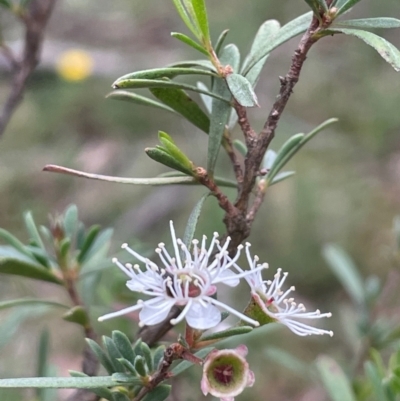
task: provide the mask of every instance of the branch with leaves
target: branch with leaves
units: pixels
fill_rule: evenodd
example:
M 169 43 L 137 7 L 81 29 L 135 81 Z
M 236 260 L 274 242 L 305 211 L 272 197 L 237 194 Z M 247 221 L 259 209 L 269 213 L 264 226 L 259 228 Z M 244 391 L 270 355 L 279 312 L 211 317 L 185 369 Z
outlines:
M 342 21 L 343 16 L 358 0 L 305 0 L 312 10 L 282 26 L 275 20 L 268 20 L 260 26 L 249 52 L 242 63 L 239 48 L 234 44 L 225 45 L 228 31 L 224 30 L 214 44 L 211 38 L 205 0 L 173 0 L 176 9 L 193 37 L 175 32 L 171 35 L 200 53 L 201 59 L 178 62 L 170 66 L 129 73 L 117 79 L 108 98 L 144 105 L 179 115 L 208 135 L 206 166 L 197 166 L 168 133 L 159 130 L 159 145 L 144 150 L 151 159 L 173 170 L 158 177 L 144 178 L 128 178 L 104 176 L 53 165 L 46 166 L 44 170 L 92 179 L 138 185 L 196 185 L 205 187 L 207 192 L 193 209 L 183 239 L 176 236 L 172 221 L 170 225 L 173 252 L 169 254 L 163 242 L 155 249 L 160 261 L 149 260 L 127 244 L 121 246 L 138 264 L 122 263 L 115 257 L 112 262 L 128 277 L 127 286 L 133 292 L 146 295 L 147 300 L 139 300 L 135 305 L 100 316 L 101 321 L 133 312 L 139 312 L 140 339 L 132 345 L 128 337 L 116 330 L 111 337 L 103 337 L 103 349 L 95 340 L 88 321 L 84 324 L 90 348 L 108 373 L 106 377 L 88 377 L 95 372 L 85 367 L 83 373 L 71 372 L 72 378 L 22 379 L 0 379 L 0 386 L 19 387 L 90 388 L 99 397 L 112 401 L 165 400 L 171 388 L 163 382 L 181 373 L 191 365 L 200 365 L 203 371 L 201 390 L 223 399 L 232 399 L 254 383 L 254 375 L 246 360 L 247 349 L 244 344 L 233 350 L 211 350 L 218 341 L 255 330 L 260 326 L 272 323 L 280 323 L 299 336 L 333 334 L 330 330 L 321 329 L 304 323 L 304 319 L 330 318 L 331 313 L 306 312 L 304 305 L 296 303 L 290 296 L 295 287 L 283 290 L 287 274 L 279 268 L 271 280 L 264 280 L 262 273 L 268 266 L 250 253 L 250 244 L 240 245 L 250 234 L 253 223 L 270 187 L 293 176 L 294 171 L 283 171 L 284 167 L 305 144 L 337 120 L 329 119 L 309 132 L 292 135 L 277 152 L 270 149 L 276 130 L 300 76 L 304 64 L 311 48 L 325 37 L 341 34 L 357 37 L 375 49 L 395 70 L 400 71 L 400 51 L 384 39 L 366 30 L 370 28 L 400 28 L 400 20 L 392 18 L 372 18 Z M 261 131 L 257 133 L 251 123 L 248 109 L 259 106 L 255 88 L 263 67 L 272 51 L 298 35 L 302 36 L 294 53 L 288 73 L 280 78 L 281 86 Z M 82 303 L 75 287 L 77 268 L 85 242 L 78 246 L 77 266 L 70 268 L 71 259 L 65 259 L 71 243 L 61 237 L 56 244 L 56 259 L 62 277 L 50 276 L 40 267 L 40 277 L 50 277 L 65 286 L 74 305 L 71 313 L 75 320 L 82 316 Z M 226 232 L 220 241 L 215 233 L 208 246 L 206 237 L 194 241 L 196 225 L 203 206 L 209 195 L 215 197 L 224 213 Z M 236 287 L 243 278 L 249 285 L 250 301 L 242 313 L 217 299 L 217 285 Z M 171 327 L 182 322 L 186 325 L 184 331 L 172 345 L 151 349 Z M 224 150 L 231 161 L 234 178 L 216 176 L 217 159 Z M 229 315 L 239 318 L 237 324 L 221 331 L 209 332 Z M 180 82 L 179 77 L 187 76 L 204 80 L 194 85 Z M 233 140 L 232 131 L 237 123 L 240 127 L 244 140 Z M 330 360 L 322 359 L 318 363 L 323 373 L 333 366 Z M 134 89 L 148 88 L 153 98 L 135 94 Z M 243 251 L 249 267 L 243 268 L 237 262 Z M 237 189 L 234 201 L 224 191 L 225 187 Z M 190 92 L 198 93 L 204 105 L 191 97 Z M 30 256 L 38 258 L 37 252 Z

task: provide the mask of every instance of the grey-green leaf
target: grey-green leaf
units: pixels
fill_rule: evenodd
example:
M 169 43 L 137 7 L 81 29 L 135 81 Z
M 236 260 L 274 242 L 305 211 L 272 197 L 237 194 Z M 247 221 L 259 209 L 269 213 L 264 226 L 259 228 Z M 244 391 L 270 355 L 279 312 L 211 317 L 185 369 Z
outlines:
M 225 128 L 230 114 L 231 109 L 231 105 L 213 98 L 211 118 L 210 119 L 210 128 L 208 145 L 207 164 L 207 171 L 212 177 L 215 167 Z M 225 46 L 221 52 L 220 61 L 222 65 L 230 65 L 234 72 L 238 70 L 240 63 L 240 53 L 236 45 L 231 44 L 226 46 Z M 215 78 L 212 92 L 219 95 L 219 97 L 231 99 L 231 93 L 224 79 L 219 78 Z
M 217 340 L 238 335 L 246 334 L 252 331 L 254 327 L 248 326 L 242 326 L 238 327 L 233 327 L 226 330 L 213 333 L 205 336 L 200 339 L 199 341 L 206 341 Z
M 166 67 L 164 68 L 160 68 L 144 70 L 139 71 L 130 73 L 123 76 L 117 79 L 112 85 L 112 87 L 125 87 L 129 88 L 129 83 L 137 79 L 142 80 L 154 80 L 167 78 L 171 79 L 178 76 L 183 75 L 198 75 L 215 76 L 215 73 L 205 69 L 201 69 L 178 67 Z
M 306 31 L 310 24 L 313 16 L 313 12 L 309 12 L 302 15 L 293 20 L 281 27 L 277 33 L 272 41 L 267 45 L 259 48 L 259 50 L 253 54 L 251 58 L 248 62 L 246 68 L 241 72 L 245 77 L 249 71 L 261 60 L 276 48 L 289 40 L 294 37 Z
M 356 401 L 356 398 L 352 389 L 351 384 L 349 380 L 339 365 L 331 358 L 327 356 L 321 356 L 317 359 L 316 363 L 321 379 L 332 401 Z
M 339 8 L 337 14 L 338 16 L 346 12 L 347 11 L 360 1 L 361 0 L 349 0 L 343 4 L 340 4 L 338 8 Z
M 188 90 L 193 91 L 199 93 L 203 93 L 207 95 L 222 101 L 229 103 L 229 99 L 223 97 L 216 93 L 212 92 L 206 92 L 194 86 L 173 81 L 167 79 L 163 80 L 149 79 L 135 79 L 133 80 L 126 80 L 119 83 L 117 88 L 129 88 L 133 89 L 138 88 L 168 88 Z
M 356 29 L 340 28 L 335 28 L 331 29 L 327 32 L 339 32 L 357 37 L 376 50 L 396 71 L 400 71 L 400 51 L 392 44 L 385 39 L 373 33 L 366 31 Z
M 257 97 L 254 91 L 251 83 L 244 77 L 242 75 L 233 73 L 226 77 L 226 81 L 231 92 L 233 96 L 239 104 L 245 107 L 252 107 L 259 106 L 258 102 Z
M 116 330 L 112 332 L 112 338 L 115 344 L 122 356 L 122 357 L 126 359 L 132 363 L 134 363 L 135 355 L 134 356 L 132 345 L 128 337 L 123 333 L 119 331 Z
M 141 105 L 149 106 L 153 107 L 174 113 L 176 113 L 171 108 L 161 103 L 149 98 L 139 95 L 135 93 L 124 90 L 115 90 L 107 95 L 106 98 L 108 98 L 125 101 Z
M 335 23 L 332 27 L 365 28 L 400 28 L 400 21 L 399 19 L 384 17 L 379 17 L 377 18 L 355 19 L 351 20 L 339 21 Z
M 72 204 L 72 205 L 68 206 L 64 214 L 63 223 L 65 232 L 67 237 L 72 238 L 73 238 L 74 235 L 76 231 L 78 224 L 78 210 L 77 206 Z
M 191 19 L 181 0 L 173 0 L 173 2 L 181 18 L 188 28 L 196 37 L 198 36 L 198 32 Z
M 29 233 L 30 237 L 40 248 L 45 249 L 45 247 L 41 238 L 38 230 L 34 221 L 32 213 L 29 211 L 24 214 L 24 219 L 26 227 Z
M 312 10 L 315 13 L 313 14 L 319 15 L 318 10 L 318 5 L 317 0 L 304 0 Z
M 340 247 L 334 244 L 326 244 L 323 249 L 323 255 L 328 264 L 333 272 L 340 281 L 344 288 L 352 299 L 357 305 L 362 305 L 365 301 L 365 294 L 363 282 L 358 270 L 354 263 L 347 253 Z
M 97 377 L 68 377 L 28 378 L 6 379 L 0 379 L 0 388 L 85 388 L 108 387 L 116 386 L 116 382 L 112 380 L 112 376 L 99 376 Z
M 183 242 L 190 251 L 191 246 L 191 242 L 192 242 L 200 214 L 205 201 L 209 195 L 209 193 L 205 194 L 205 196 L 204 194 L 196 204 L 191 213 L 189 217 L 188 222 L 186 226 L 183 238 Z
M 42 299 L 30 298 L 19 298 L 21 299 L 9 300 L 0 302 L 0 310 L 2 310 L 14 307 L 23 306 L 32 306 L 37 305 L 52 306 L 65 309 L 69 309 L 71 307 L 54 301 Z
M 280 26 L 279 22 L 275 20 L 266 20 L 260 27 L 256 34 L 249 53 L 244 62 L 242 68 L 242 72 L 247 70 L 248 65 L 253 58 L 258 53 L 263 50 L 267 44 L 272 43 L 278 32 L 279 32 Z M 267 55 L 260 59 L 245 75 L 248 80 L 254 87 L 256 84 L 259 76 L 266 61 L 268 57 L 268 53 Z
M 162 102 L 180 114 L 197 127 L 208 134 L 210 125 L 210 121 L 208 116 L 204 112 L 192 98 L 184 91 L 179 89 L 154 88 L 150 90 L 153 95 Z M 202 91 L 202 88 L 198 89 Z
M 0 246 L 0 273 L 7 274 L 18 275 L 33 279 L 45 281 L 57 284 L 62 284 L 62 281 L 47 269 L 41 265 L 33 261 L 25 255 L 16 250 L 16 249 L 9 246 Z

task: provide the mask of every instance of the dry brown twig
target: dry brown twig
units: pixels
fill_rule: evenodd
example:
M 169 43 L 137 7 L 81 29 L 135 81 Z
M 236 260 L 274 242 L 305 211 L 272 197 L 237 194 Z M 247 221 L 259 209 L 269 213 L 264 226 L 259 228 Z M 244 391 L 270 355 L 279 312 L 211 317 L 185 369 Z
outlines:
M 3 134 L 13 114 L 18 106 L 22 101 L 27 82 L 29 78 L 39 62 L 41 49 L 44 38 L 45 29 L 55 4 L 56 0 L 31 0 L 27 8 L 21 11 L 18 16 L 23 24 L 25 29 L 24 48 L 20 57 L 15 56 L 11 49 L 4 44 L 1 45 L 1 52 L 10 65 L 12 77 L 10 91 L 8 96 L 1 110 L 0 117 L 0 136 Z

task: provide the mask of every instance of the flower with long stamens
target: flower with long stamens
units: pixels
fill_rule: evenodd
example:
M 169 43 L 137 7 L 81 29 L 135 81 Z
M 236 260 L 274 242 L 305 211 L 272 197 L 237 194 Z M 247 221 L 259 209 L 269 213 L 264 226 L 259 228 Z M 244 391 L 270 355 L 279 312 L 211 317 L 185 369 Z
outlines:
M 257 256 L 251 257 L 250 250 L 250 244 L 246 243 L 245 253 L 252 273 L 244 277 L 251 289 L 252 298 L 244 313 L 248 316 L 258 321 L 261 325 L 273 322 L 278 322 L 284 324 L 294 333 L 301 336 L 314 335 L 322 335 L 327 334 L 332 336 L 334 332 L 317 328 L 309 325 L 302 322 L 302 320 L 317 319 L 331 317 L 331 313 L 322 313 L 318 310 L 311 312 L 307 312 L 303 304 L 297 304 L 290 295 L 295 289 L 294 285 L 285 290 L 282 289 L 288 275 L 288 273 L 278 269 L 274 276 L 274 280 L 263 280 L 261 272 L 262 268 L 268 268 L 268 264 L 258 264 L 259 259 Z M 235 268 L 241 273 L 244 271 L 234 262 Z
M 127 283 L 127 287 L 133 291 L 141 293 L 150 298 L 146 300 L 139 300 L 136 305 L 99 317 L 100 321 L 122 315 L 139 310 L 140 325 L 155 325 L 165 320 L 174 305 L 183 307 L 178 317 L 171 320 L 171 324 L 176 324 L 185 319 L 190 326 L 195 329 L 204 330 L 214 327 L 221 321 L 221 311 L 217 308 L 222 308 L 250 324 L 258 326 L 258 322 L 248 317 L 216 299 L 217 284 L 222 283 L 232 287 L 237 285 L 241 278 L 253 272 L 233 272 L 232 268 L 241 253 L 239 248 L 235 257 L 229 258 L 227 250 L 230 240 L 226 240 L 223 246 L 220 245 L 215 232 L 208 249 L 206 245 L 206 239 L 204 235 L 201 242 L 192 240 L 193 248 L 192 254 L 180 239 L 176 237 L 172 221 L 170 227 L 174 252 L 171 256 L 162 242 L 155 251 L 159 256 L 161 263 L 157 264 L 147 258 L 143 257 L 125 244 L 121 246 L 144 265 L 143 271 L 139 265 L 123 264 L 115 258 L 113 262 L 130 278 Z

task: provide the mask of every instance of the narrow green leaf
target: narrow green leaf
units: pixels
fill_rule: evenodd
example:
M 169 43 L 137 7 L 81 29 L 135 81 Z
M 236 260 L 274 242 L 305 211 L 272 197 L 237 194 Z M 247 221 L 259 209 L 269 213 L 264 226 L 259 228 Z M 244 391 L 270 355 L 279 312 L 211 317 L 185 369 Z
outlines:
M 238 335 L 246 334 L 252 331 L 254 327 L 246 326 L 241 326 L 239 327 L 233 327 L 229 329 L 222 331 L 216 332 L 205 336 L 200 339 L 199 341 L 204 341 L 217 340 Z
M 24 219 L 26 227 L 31 238 L 40 248 L 45 249 L 44 243 L 43 242 L 41 238 L 35 223 L 33 217 L 32 213 L 29 211 L 24 214 Z
M 146 395 L 143 399 L 143 401 L 163 401 L 170 395 L 171 389 L 171 385 L 170 385 L 163 384 L 159 385 L 153 390 Z
M 110 182 L 134 185 L 151 185 L 155 186 L 164 185 L 200 185 L 196 179 L 192 177 L 188 177 L 187 175 L 180 175 L 175 172 L 173 176 L 149 178 L 127 178 L 110 176 L 88 173 L 55 165 L 48 165 L 42 170 L 70 175 L 91 179 Z M 215 177 L 215 181 L 217 185 L 226 187 L 237 188 L 237 183 L 228 179 L 220 177 Z M 1 246 L 0 248 L 0 257 L 1 255 Z
M 135 355 L 134 356 L 132 345 L 128 337 L 123 333 L 119 331 L 116 330 L 112 332 L 112 339 L 122 356 L 122 357 L 126 359 L 132 363 L 134 363 Z
M 197 24 L 202 34 L 204 42 L 210 42 L 210 37 L 208 21 L 207 12 L 205 2 L 204 0 L 191 0 L 191 4 L 192 4 L 195 15 L 196 16 Z
M 102 339 L 103 345 L 105 349 L 106 349 L 114 369 L 114 372 L 119 372 L 124 373 L 125 369 L 123 365 L 119 362 L 119 358 L 123 357 L 118 349 L 112 340 L 112 339 L 106 336 L 103 336 Z
M 338 28 L 333 28 L 326 32 L 340 32 L 347 35 L 351 35 L 356 37 L 362 40 L 367 44 L 375 49 L 396 71 L 400 71 L 400 51 L 392 44 L 385 39 L 373 33 L 361 30 L 356 29 Z
M 332 400 L 333 401 L 356 401 L 356 398 L 353 392 L 350 381 L 346 376 L 343 371 L 337 363 L 331 358 L 327 356 L 321 356 L 317 359 L 316 363 L 321 379 Z
M 91 391 L 100 397 L 108 400 L 113 401 L 113 397 L 112 395 L 113 393 L 105 387 L 101 387 L 97 388 L 92 388 Z M 69 370 L 69 374 L 73 377 L 91 377 L 83 373 L 71 370 Z
M 226 30 L 222 31 L 216 42 L 215 47 L 215 53 L 219 56 L 221 48 L 222 48 L 224 42 L 229 31 L 227 28 Z
M 178 32 L 173 32 L 172 31 L 171 36 L 177 39 L 191 47 L 200 52 L 208 57 L 209 55 L 209 53 L 199 44 L 188 36 Z
M 147 376 L 148 372 L 148 370 L 147 370 L 144 357 L 140 355 L 137 355 L 135 358 L 134 365 L 135 369 L 140 376 L 145 377 Z
M 190 251 L 191 246 L 191 242 L 192 242 L 200 214 L 205 201 L 209 195 L 209 193 L 205 194 L 205 196 L 204 194 L 196 204 L 191 213 L 189 217 L 188 222 L 186 226 L 183 238 L 183 242 Z
M 312 10 L 315 15 L 319 15 L 318 4 L 317 0 L 304 0 Z
M 323 251 L 323 256 L 333 272 L 340 281 L 342 285 L 352 299 L 355 304 L 359 305 L 363 305 L 365 301 L 365 292 L 362 277 L 361 277 L 357 268 L 347 253 L 340 247 L 334 244 L 329 244 L 324 246 Z
M 142 342 L 141 345 L 141 353 L 144 357 L 147 368 L 149 372 L 152 372 L 154 367 L 153 364 L 153 360 L 150 347 L 144 342 Z
M 376 18 L 356 19 L 351 20 L 339 21 L 332 26 L 333 27 L 366 28 L 396 28 L 400 27 L 400 19 L 381 17 Z
M 0 229 L 0 239 L 4 240 L 5 241 L 10 245 L 21 253 L 29 257 L 33 260 L 33 255 L 25 245 L 9 232 L 1 228 Z
M 272 41 L 267 45 L 259 48 L 259 50 L 253 54 L 251 58 L 248 62 L 246 68 L 241 72 L 245 77 L 251 69 L 261 60 L 270 53 L 276 48 L 289 40 L 294 37 L 306 31 L 310 24 L 313 16 L 313 12 L 309 12 L 302 15 L 293 20 L 281 27 Z
M 379 374 L 378 370 L 371 361 L 366 361 L 364 365 L 364 369 L 367 376 L 369 380 L 368 379 L 369 382 L 372 386 L 373 390 L 376 395 L 378 400 L 381 401 L 389 401 L 384 388 L 383 386 L 382 379 Z
M 325 0 L 317 0 L 317 3 L 319 6 L 323 11 L 323 12 L 327 12 L 328 11 L 328 7 Z
M 169 67 L 178 68 L 182 68 L 199 67 L 204 68 L 212 72 L 217 73 L 215 66 L 209 61 L 207 60 L 189 60 L 187 61 L 182 61 L 170 64 Z
M 304 134 L 296 134 L 289 138 L 282 146 L 278 152 L 274 162 L 271 167 L 266 179 L 267 183 L 270 183 L 277 173 L 281 170 L 291 157 L 294 153 L 304 137 Z
M 213 175 L 221 144 L 224 132 L 231 110 L 231 106 L 219 100 L 213 99 L 212 106 L 212 111 L 210 121 L 210 128 L 208 145 L 207 164 L 207 168 L 208 174 Z M 230 65 L 234 72 L 238 70 L 240 63 L 240 54 L 238 49 L 235 45 L 232 44 L 225 46 L 221 53 L 220 59 L 221 65 Z M 218 94 L 219 97 L 231 99 L 231 93 L 224 79 L 219 78 L 215 78 L 212 92 Z
M 99 253 L 103 250 L 107 251 L 108 247 L 109 247 L 111 238 L 113 234 L 114 230 L 110 228 L 103 230 L 97 235 L 82 259 L 82 264 L 86 264 Z
M 346 3 L 347 3 L 348 0 L 334 0 L 333 4 L 331 5 L 337 8 L 338 9 L 339 9 Z
M 131 398 L 130 398 L 125 394 L 124 393 L 119 391 L 116 391 L 112 393 L 113 396 L 112 401 L 131 401 Z
M 115 371 L 113 364 L 108 356 L 96 342 L 90 339 L 86 338 L 86 341 L 89 346 L 101 364 L 106 370 L 110 375 L 116 372 Z
M 160 364 L 163 359 L 165 350 L 166 349 L 165 345 L 161 345 L 155 349 L 153 356 L 153 365 L 154 369 L 158 369 Z
M 261 51 L 268 44 L 272 42 L 275 38 L 280 29 L 280 25 L 278 21 L 274 20 L 267 20 L 261 25 L 256 34 L 251 47 L 250 51 L 243 64 L 242 69 L 242 73 L 247 70 L 247 66 L 254 56 Z M 245 75 L 248 80 L 254 87 L 256 84 L 263 67 L 268 57 L 268 53 L 267 55 L 259 60 Z
M 198 32 L 192 21 L 189 16 L 181 0 L 173 0 L 173 2 L 181 18 L 189 30 L 197 37 L 198 37 Z
M 113 380 L 118 383 L 124 383 L 132 385 L 138 385 L 142 384 L 142 380 L 136 376 L 135 376 L 131 374 L 122 373 L 118 372 L 113 374 L 112 377 Z
M 9 246 L 0 246 L 0 273 L 7 274 L 18 275 L 33 279 L 45 281 L 57 284 L 62 284 L 62 281 L 46 268 L 39 264 L 33 261 L 25 255 Z
M 360 1 L 361 0 L 349 0 L 343 3 L 342 1 L 341 3 L 337 5 L 338 9 L 337 15 L 339 16 L 347 11 Z
M 207 110 L 210 115 L 212 111 L 212 98 L 202 93 L 201 92 L 200 96 L 203 102 L 203 103 Z M 196 84 L 198 88 L 204 91 L 208 91 L 208 87 L 202 82 L 201 83 L 200 81 Z M 207 133 L 208 135 L 209 130 L 208 128 Z
M 128 91 L 122 90 L 115 90 L 107 95 L 106 98 L 110 98 L 112 99 L 125 101 L 141 105 L 153 107 L 174 113 L 176 113 L 172 109 L 168 107 L 161 103 L 149 98 Z
M 186 166 L 181 164 L 178 160 L 162 148 L 146 148 L 145 151 L 148 156 L 152 159 L 166 166 L 184 173 L 184 174 L 191 175 L 193 174 L 192 170 L 187 168 Z M 173 180 L 175 178 L 172 177 L 166 180 Z M 177 179 L 182 177 L 174 177 Z
M 82 245 L 80 252 L 77 259 L 79 263 L 82 263 L 88 251 L 92 245 L 95 239 L 100 231 L 101 227 L 98 225 L 94 225 L 90 227 Z
M 182 373 L 193 365 L 193 363 L 188 361 L 184 361 L 179 363 L 171 370 L 171 371 L 172 376 L 177 376 Z M 215 348 L 213 347 L 207 347 L 200 350 L 193 355 L 197 356 L 199 358 L 204 358 Z
M 103 386 L 106 387 L 112 387 L 116 385 L 116 382 L 112 380 L 112 376 L 99 376 L 97 377 L 70 377 L 28 378 L 6 379 L 0 379 L 0 388 L 84 388 L 89 389 Z
M 76 232 L 79 220 L 78 219 L 78 210 L 77 206 L 72 204 L 73 205 L 68 206 L 64 214 L 63 223 L 65 232 L 67 237 L 72 238 Z
M 88 315 L 86 311 L 83 306 L 77 305 L 79 306 L 75 306 L 68 311 L 62 316 L 64 320 L 78 324 L 85 328 L 88 327 L 89 323 L 90 323 Z
M 149 90 L 155 97 L 187 119 L 191 123 L 203 131 L 208 134 L 210 125 L 210 121 L 208 116 L 204 112 L 192 98 L 184 91 L 180 89 L 153 88 Z
M 225 98 L 217 93 L 211 92 L 205 92 L 198 88 L 194 86 L 173 81 L 165 80 L 156 80 L 140 79 L 131 80 L 121 81 L 118 86 L 122 88 L 129 88 L 133 89 L 138 88 L 169 88 L 187 90 L 193 91 L 198 93 L 202 93 L 212 97 L 229 104 L 229 99 Z
M 309 133 L 305 135 L 303 134 L 298 134 L 293 136 L 287 141 L 285 143 L 279 151 L 271 168 L 269 172 L 267 178 L 267 182 L 269 186 L 276 175 L 295 154 L 308 142 L 320 132 L 330 125 L 338 121 L 336 118 L 331 118 L 322 123 Z
M 116 80 L 112 85 L 113 88 L 125 87 L 129 88 L 129 86 L 125 86 L 131 81 L 137 80 L 154 80 L 167 78 L 171 79 L 181 75 L 195 75 L 216 76 L 216 74 L 211 71 L 205 69 L 201 69 L 178 67 L 166 67 L 164 68 L 160 68 L 144 70 L 139 71 L 126 74 Z
M 244 77 L 242 75 L 233 73 L 234 74 L 230 74 L 226 77 L 226 81 L 230 91 L 238 103 L 244 107 L 252 107 L 259 106 L 258 102 L 257 97 L 254 91 L 251 83 Z
M 287 179 L 295 175 L 296 174 L 295 171 L 285 171 L 280 173 L 279 173 L 276 175 L 275 176 L 269 184 L 269 186 L 271 186 Z
M 0 310 L 2 310 L 14 307 L 23 306 L 32 306 L 36 305 L 43 306 L 52 306 L 61 308 L 65 309 L 69 309 L 71 307 L 54 301 L 41 299 L 31 298 L 19 298 L 21 299 L 9 300 L 0 302 Z

